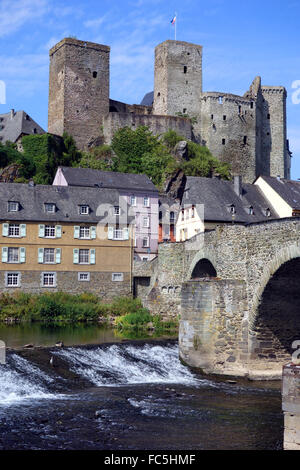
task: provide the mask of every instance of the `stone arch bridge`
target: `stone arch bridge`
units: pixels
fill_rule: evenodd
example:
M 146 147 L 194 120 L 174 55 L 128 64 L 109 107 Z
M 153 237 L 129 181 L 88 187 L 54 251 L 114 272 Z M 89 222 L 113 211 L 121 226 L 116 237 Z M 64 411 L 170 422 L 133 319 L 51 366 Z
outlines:
M 300 218 L 290 218 L 246 225 L 220 225 L 214 230 L 203 233 L 185 242 L 160 244 L 158 257 L 146 266 L 137 266 L 135 274 L 136 292 L 150 309 L 167 317 L 180 315 L 179 350 L 181 359 L 188 365 L 202 369 L 206 373 L 212 373 L 247 377 L 255 379 L 265 379 L 280 378 L 282 371 L 282 365 L 291 358 L 293 340 L 300 340 Z

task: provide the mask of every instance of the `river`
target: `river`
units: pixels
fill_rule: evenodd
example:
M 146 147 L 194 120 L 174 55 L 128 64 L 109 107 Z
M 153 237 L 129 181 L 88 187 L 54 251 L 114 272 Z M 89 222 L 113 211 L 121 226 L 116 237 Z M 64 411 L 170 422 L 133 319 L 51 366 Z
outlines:
M 178 360 L 178 341 L 165 339 L 149 341 L 128 341 L 59 348 L 55 347 L 8 351 L 6 365 L 0 365 L 0 449 L 46 449 L 150 450 L 245 449 L 282 449 L 283 419 L 281 408 L 280 384 L 242 381 L 235 383 L 200 375 L 186 367 Z M 49 364 L 53 357 L 53 366 Z

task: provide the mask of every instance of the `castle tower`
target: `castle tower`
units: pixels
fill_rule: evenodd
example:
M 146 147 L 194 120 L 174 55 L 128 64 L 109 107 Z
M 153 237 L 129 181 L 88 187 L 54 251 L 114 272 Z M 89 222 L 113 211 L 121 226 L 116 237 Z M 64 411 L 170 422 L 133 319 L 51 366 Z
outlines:
M 49 99 L 48 116 L 48 131 L 53 134 L 62 135 L 64 131 L 73 136 L 79 149 L 86 149 L 89 143 L 101 134 L 101 129 L 103 118 L 109 111 L 109 65 L 110 47 L 94 43 L 86 42 L 71 38 L 65 38 L 53 47 L 50 51 Z
M 202 91 L 202 46 L 180 41 L 168 40 L 158 45 L 155 49 L 155 66 L 153 114 L 164 115 L 175 115 L 178 113 L 186 114 L 193 118 L 199 114 L 199 109 L 200 95 Z
M 270 176 L 285 178 L 290 179 L 290 155 L 287 142 L 286 119 L 286 99 L 287 95 L 285 87 L 279 86 L 262 86 L 262 94 L 264 98 L 262 112 L 262 159 L 266 159 L 269 158 L 270 166 Z

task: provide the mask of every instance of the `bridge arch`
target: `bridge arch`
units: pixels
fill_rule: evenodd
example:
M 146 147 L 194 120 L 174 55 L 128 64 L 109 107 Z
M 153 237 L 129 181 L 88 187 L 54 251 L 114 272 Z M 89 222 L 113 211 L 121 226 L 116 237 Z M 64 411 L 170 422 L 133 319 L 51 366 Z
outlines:
M 189 268 L 186 273 L 186 280 L 190 280 L 193 276 L 192 276 L 195 269 L 198 263 L 202 260 L 207 260 L 213 267 L 216 272 L 217 276 L 216 261 L 214 254 L 209 250 L 205 249 L 200 249 L 193 258 L 189 265 Z
M 254 287 L 250 293 L 252 300 L 252 306 L 249 319 L 250 325 L 254 322 L 257 314 L 257 310 L 263 293 L 268 283 L 272 277 L 281 266 L 291 260 L 300 257 L 300 243 L 294 243 L 279 250 L 269 263 L 265 263 L 263 273 L 259 280 L 258 285 Z
M 267 265 L 259 286 L 255 290 L 253 306 L 250 312 L 249 323 L 249 350 L 251 359 L 270 360 L 281 362 L 290 358 L 292 351 L 292 344 L 295 339 L 300 339 L 300 247 L 297 243 L 280 250 L 268 265 Z
M 217 273 L 213 264 L 206 258 L 201 258 L 196 264 L 193 270 L 191 277 L 192 279 L 213 278 L 217 277 Z

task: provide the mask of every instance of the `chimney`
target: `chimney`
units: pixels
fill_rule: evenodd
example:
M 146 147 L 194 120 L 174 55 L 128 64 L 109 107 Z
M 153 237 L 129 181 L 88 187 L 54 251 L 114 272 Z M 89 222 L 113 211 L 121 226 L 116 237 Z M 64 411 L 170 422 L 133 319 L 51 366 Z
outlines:
M 15 110 L 13 109 L 11 109 L 10 114 L 11 119 L 13 119 L 15 115 Z
M 234 176 L 234 190 L 238 197 L 241 197 L 242 195 L 242 176 L 238 175 Z

